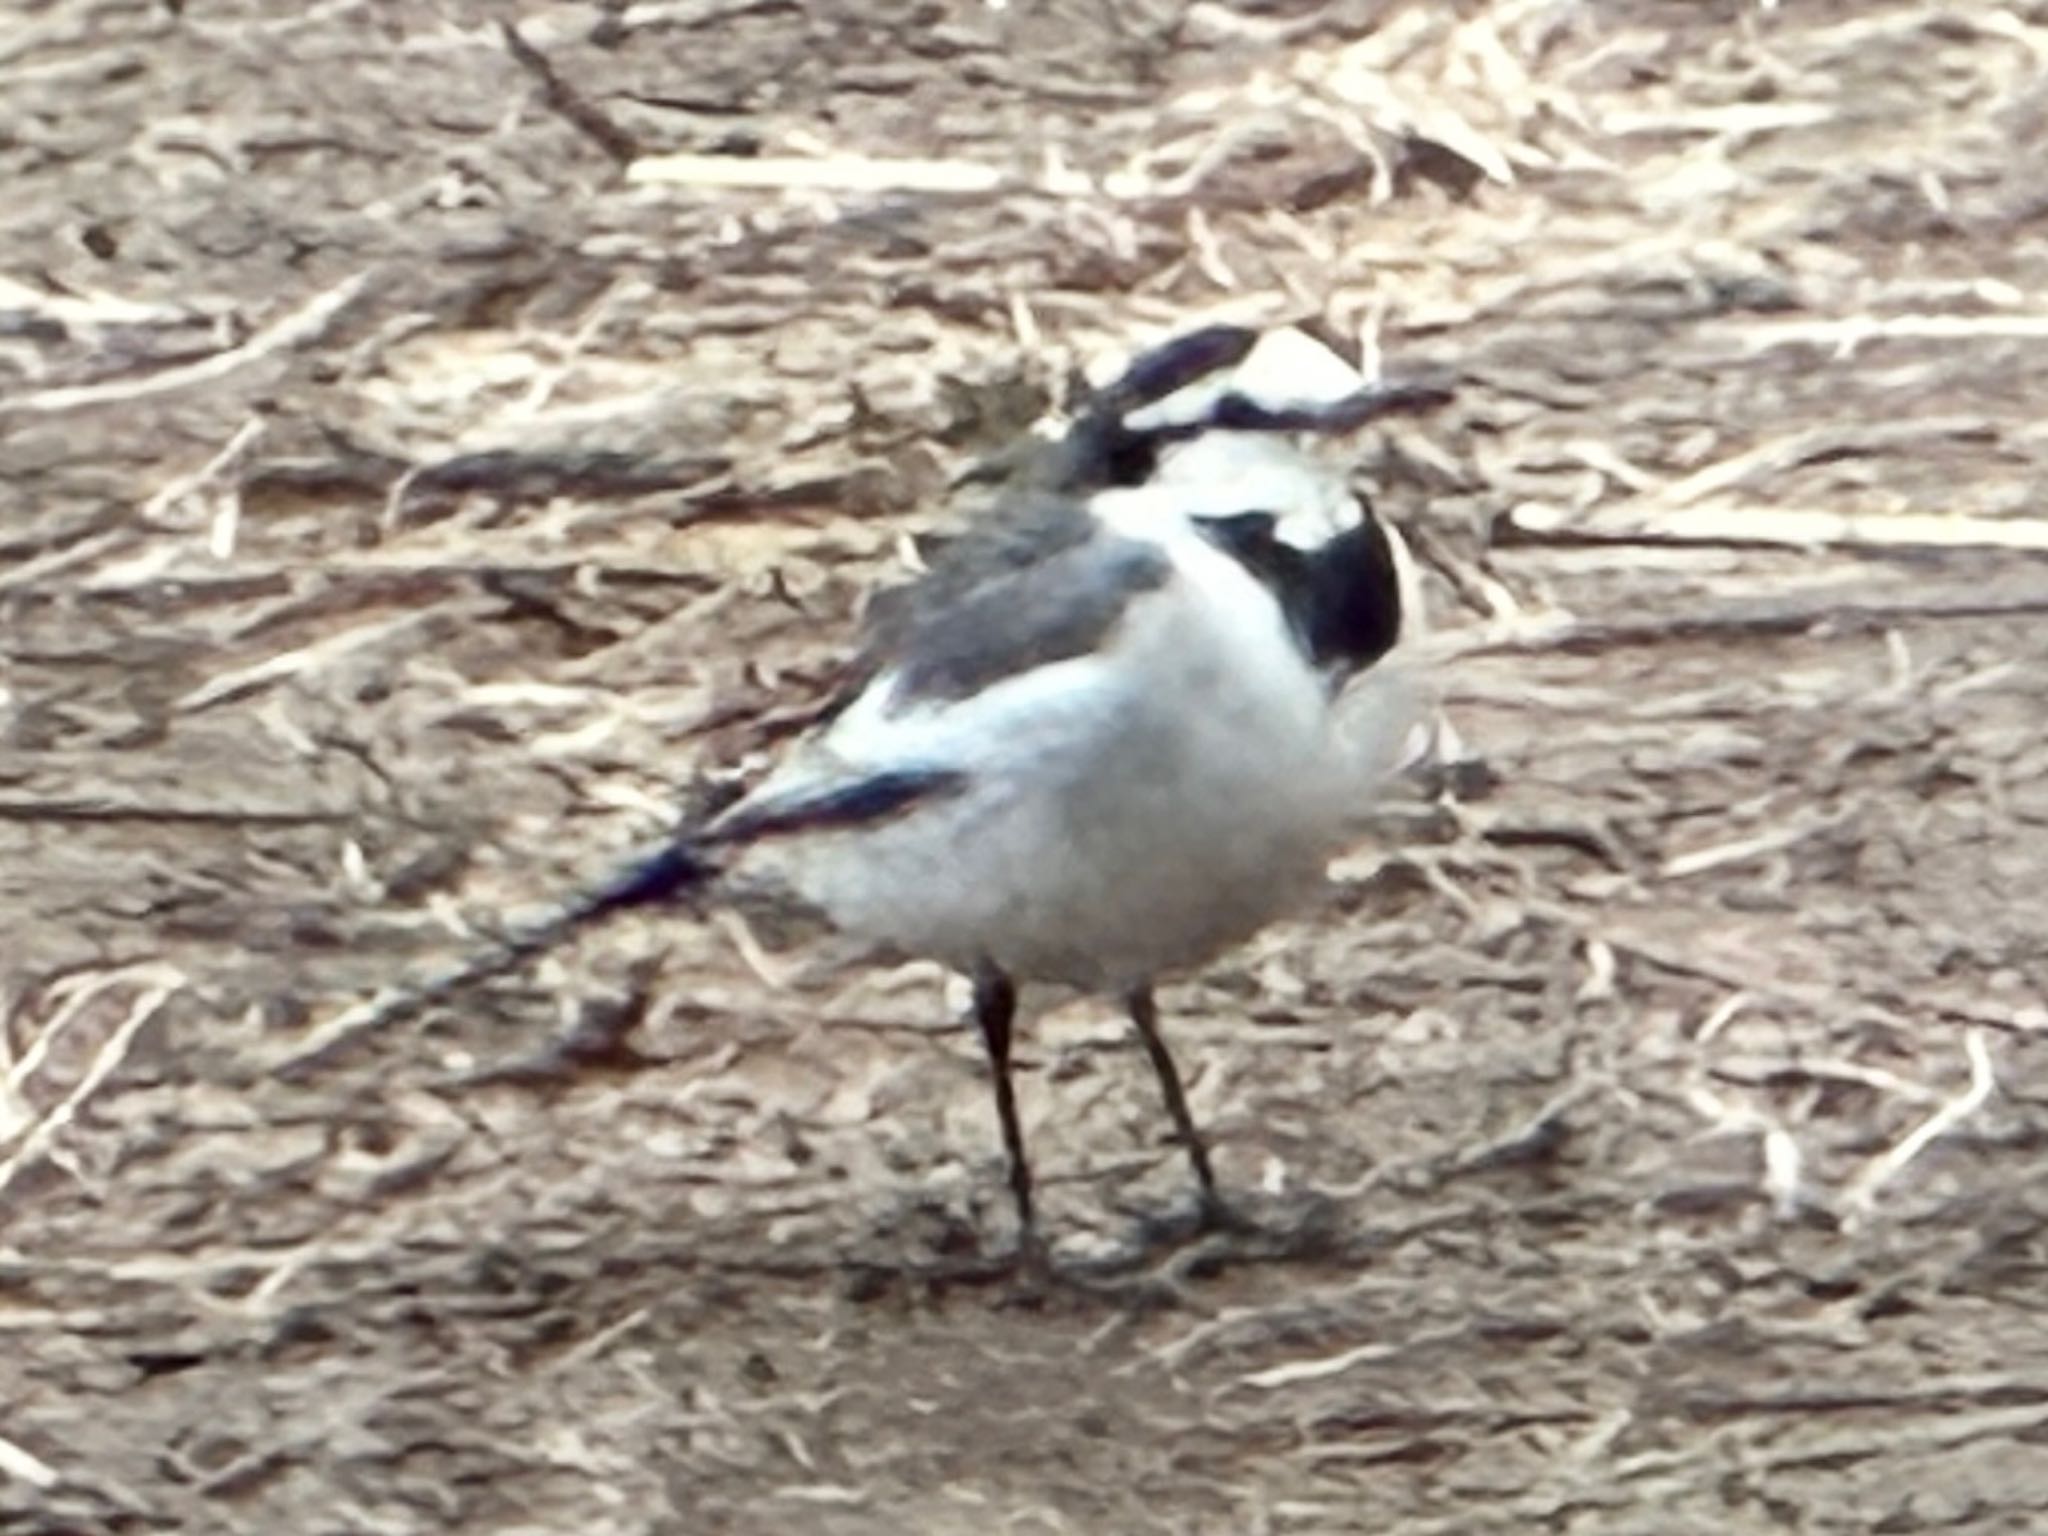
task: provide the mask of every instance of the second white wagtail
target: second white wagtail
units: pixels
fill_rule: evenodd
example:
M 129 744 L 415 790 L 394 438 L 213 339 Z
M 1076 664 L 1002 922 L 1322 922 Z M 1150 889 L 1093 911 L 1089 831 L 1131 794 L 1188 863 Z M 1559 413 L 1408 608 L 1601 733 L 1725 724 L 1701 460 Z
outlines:
M 1014 1099 L 1010 1053 L 1020 985 L 1043 983 L 1121 997 L 1148 1057 L 1210 1221 L 1225 1216 L 1209 1157 L 1158 1024 L 1154 982 L 1205 963 L 1299 904 L 1354 832 L 1356 817 L 1412 726 L 1412 713 L 1355 686 L 1402 634 L 1403 584 L 1390 537 L 1368 506 L 1292 441 L 1440 402 L 1433 385 L 1369 385 L 1304 333 L 1210 326 L 1151 350 L 1086 402 L 1063 433 L 1014 453 L 991 500 L 910 584 L 877 595 L 842 704 L 755 789 L 602 884 L 454 970 L 375 1000 L 295 1064 L 560 943 L 602 916 L 715 893 L 729 879 L 787 889 L 848 934 L 899 954 L 931 957 L 972 977 L 974 1016 L 986 1048 L 1024 1256 L 1040 1260 L 1031 1172 Z

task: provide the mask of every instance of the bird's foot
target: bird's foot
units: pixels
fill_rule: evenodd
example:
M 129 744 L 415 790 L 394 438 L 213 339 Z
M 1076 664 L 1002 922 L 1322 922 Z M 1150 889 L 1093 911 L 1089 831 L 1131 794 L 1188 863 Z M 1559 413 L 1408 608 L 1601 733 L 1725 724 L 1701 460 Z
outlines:
M 1191 1277 L 1210 1272 L 1238 1259 L 1309 1258 L 1328 1249 L 1337 1234 L 1337 1206 L 1313 1191 L 1298 1190 L 1282 1195 L 1236 1193 L 1227 1197 L 1212 1189 L 1199 1192 L 1193 1201 L 1139 1214 L 1126 1251 L 1135 1255 L 1178 1249 L 1173 1265 Z
M 1007 1279 L 1005 1301 L 1008 1305 L 1031 1309 L 1043 1307 L 1060 1279 L 1048 1247 L 1035 1227 L 1027 1227 L 1020 1233 Z
M 1214 1187 L 1202 1189 L 1197 1198 L 1195 1213 L 1196 1235 L 1250 1233 L 1256 1229 L 1255 1219 L 1238 1203 L 1225 1199 Z

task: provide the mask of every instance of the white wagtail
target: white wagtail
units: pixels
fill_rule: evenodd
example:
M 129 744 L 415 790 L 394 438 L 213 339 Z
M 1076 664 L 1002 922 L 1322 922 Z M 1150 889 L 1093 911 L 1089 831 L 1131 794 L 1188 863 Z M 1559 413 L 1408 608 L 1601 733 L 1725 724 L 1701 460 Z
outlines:
M 932 957 L 972 977 L 974 1016 L 986 1046 L 1024 1254 L 1041 1256 L 1009 1062 L 1019 983 L 1047 983 L 1124 999 L 1199 1185 L 1205 1219 L 1224 1215 L 1209 1157 L 1158 1026 L 1154 980 L 1202 964 L 1283 914 L 1314 886 L 1411 722 L 1399 709 L 1345 713 L 1346 686 L 1393 648 L 1402 628 L 1402 587 L 1390 538 L 1367 506 L 1290 440 L 1296 434 L 1346 432 L 1385 414 L 1437 403 L 1443 392 L 1427 385 L 1370 385 L 1302 333 L 1217 326 L 1183 335 L 1146 354 L 1089 399 L 1064 431 L 1012 455 L 992 500 L 908 585 L 876 595 L 844 702 L 753 791 L 600 886 L 455 970 L 367 1005 L 298 1062 L 552 946 L 604 915 L 690 896 L 732 877 L 786 887 L 848 934 L 899 953 Z

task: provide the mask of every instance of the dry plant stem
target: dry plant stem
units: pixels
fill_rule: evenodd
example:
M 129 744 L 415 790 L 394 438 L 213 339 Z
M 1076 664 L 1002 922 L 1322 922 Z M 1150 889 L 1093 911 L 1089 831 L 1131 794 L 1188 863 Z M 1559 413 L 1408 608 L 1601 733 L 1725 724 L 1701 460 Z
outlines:
M 636 160 L 629 169 L 629 179 L 638 184 L 712 189 L 744 188 L 862 193 L 890 192 L 940 194 L 983 194 L 1005 188 L 1009 178 L 996 169 L 964 162 L 843 156 L 815 159 L 674 154 Z
M 1630 504 L 1585 514 L 1525 506 L 1508 513 L 1509 543 L 1752 546 L 1863 551 L 1980 550 L 2048 553 L 2048 524 L 2036 518 L 1984 518 L 1942 513 L 1892 513 L 1861 516 L 1823 510 L 1762 506 L 1665 506 L 1656 504 L 1640 508 Z
M 1853 1220 L 1865 1219 L 1875 1212 L 1878 1194 L 1939 1140 L 1955 1131 L 1984 1106 L 1997 1084 L 1986 1037 L 1980 1028 L 1966 1032 L 1964 1042 L 1971 1071 L 1970 1081 L 1963 1091 L 1931 1113 L 1916 1129 L 1867 1165 L 1847 1186 L 1841 1201 Z
M 346 308 L 365 292 L 378 273 L 375 267 L 357 273 L 308 300 L 234 348 L 193 363 L 171 367 L 136 379 L 49 389 L 11 398 L 0 394 L 0 420 L 13 413 L 47 414 L 103 405 L 123 404 L 220 382 L 232 374 L 277 353 L 312 344 L 323 337 Z
M 1766 600 L 1634 621 L 1581 619 L 1570 615 L 1543 616 L 1428 636 L 1417 645 L 1421 660 L 1448 662 L 1474 657 L 1551 651 L 1585 653 L 1694 640 L 1768 638 L 1802 634 L 1825 625 L 1836 632 L 1869 632 L 1914 622 L 2020 618 L 2048 614 L 2048 589 L 2002 596 L 1966 592 L 1898 602 L 1830 597 Z
M 4 1197 L 19 1173 L 47 1153 L 60 1133 L 73 1122 L 80 1109 L 120 1065 L 143 1028 L 155 1017 L 165 1002 L 185 984 L 185 978 L 166 967 L 149 967 L 130 974 L 136 979 L 155 983 L 136 998 L 124 1020 L 116 1027 L 77 1085 L 52 1109 L 29 1127 L 10 1156 L 0 1163 L 0 1197 Z
M 10 1440 L 0 1437 L 0 1474 L 25 1482 L 38 1489 L 47 1490 L 56 1486 L 60 1479 L 59 1471 Z
M 500 22 L 500 34 L 513 58 L 540 83 L 548 106 L 579 131 L 618 165 L 631 165 L 641 152 L 638 142 L 584 96 L 567 84 L 544 54 L 529 42 L 512 22 Z

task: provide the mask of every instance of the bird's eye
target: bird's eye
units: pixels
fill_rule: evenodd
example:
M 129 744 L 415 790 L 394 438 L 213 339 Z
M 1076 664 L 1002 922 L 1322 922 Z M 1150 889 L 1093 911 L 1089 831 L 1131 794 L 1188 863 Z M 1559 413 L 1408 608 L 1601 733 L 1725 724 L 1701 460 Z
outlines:
M 1158 465 L 1158 446 L 1149 438 L 1133 435 L 1122 439 L 1111 448 L 1105 468 L 1108 484 L 1121 487 L 1143 486 L 1156 472 Z

